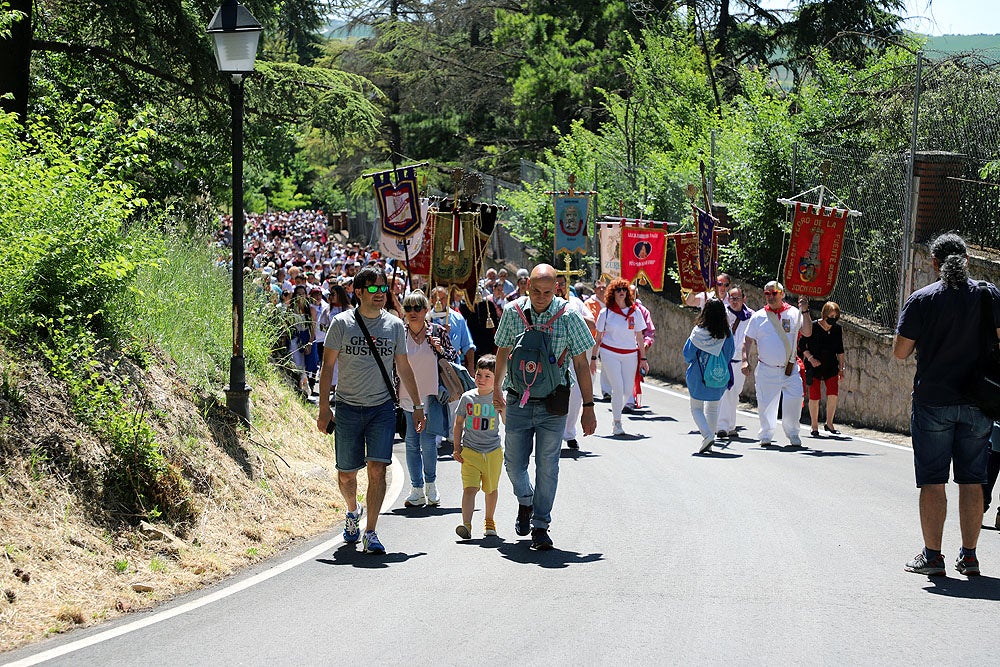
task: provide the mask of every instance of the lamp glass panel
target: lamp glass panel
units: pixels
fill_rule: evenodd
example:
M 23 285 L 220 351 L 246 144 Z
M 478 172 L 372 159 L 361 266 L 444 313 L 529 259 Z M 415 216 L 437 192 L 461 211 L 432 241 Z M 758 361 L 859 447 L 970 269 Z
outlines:
M 248 73 L 253 71 L 260 34 L 260 31 L 239 31 L 235 32 L 214 32 L 216 58 L 219 71 L 225 73 Z

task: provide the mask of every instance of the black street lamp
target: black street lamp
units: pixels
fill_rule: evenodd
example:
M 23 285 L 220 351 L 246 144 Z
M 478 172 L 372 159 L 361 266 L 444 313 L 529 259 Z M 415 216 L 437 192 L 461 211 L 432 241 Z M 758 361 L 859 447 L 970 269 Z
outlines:
M 227 407 L 248 424 L 250 413 L 249 396 L 251 389 L 246 382 L 246 368 L 243 350 L 244 298 L 243 288 L 244 218 L 243 183 L 243 134 L 244 76 L 253 72 L 259 38 L 263 28 L 247 9 L 235 0 L 224 0 L 209 24 L 207 32 L 213 36 L 216 59 L 220 73 L 231 75 L 230 96 L 232 111 L 232 182 L 233 198 L 232 209 L 233 231 L 232 247 L 233 311 L 233 348 L 230 366 L 229 386 L 225 389 Z

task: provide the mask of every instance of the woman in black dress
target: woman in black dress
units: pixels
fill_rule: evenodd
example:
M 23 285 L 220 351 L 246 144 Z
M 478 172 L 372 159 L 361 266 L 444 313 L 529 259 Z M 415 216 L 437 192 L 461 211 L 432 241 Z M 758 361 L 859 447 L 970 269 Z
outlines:
M 842 329 L 838 322 L 840 311 L 838 303 L 827 301 L 821 311 L 822 317 L 814 322 L 812 336 L 802 337 L 799 342 L 799 352 L 803 360 L 808 391 L 812 436 L 819 436 L 819 404 L 821 396 L 821 385 L 825 384 L 827 396 L 825 431 L 835 435 L 841 433 L 835 428 L 834 423 L 839 391 L 839 382 L 844 376 L 845 365 Z

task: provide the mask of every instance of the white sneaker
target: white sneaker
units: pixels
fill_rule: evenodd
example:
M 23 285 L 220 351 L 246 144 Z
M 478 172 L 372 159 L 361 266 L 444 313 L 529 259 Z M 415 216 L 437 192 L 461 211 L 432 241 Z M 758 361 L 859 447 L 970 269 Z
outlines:
M 427 499 L 423 487 L 412 487 L 411 493 L 404 503 L 404 507 L 422 507 L 427 504 Z
M 802 442 L 799 436 L 794 436 L 789 439 L 789 444 L 792 446 L 796 447 L 800 447 L 802 446 Z
M 698 452 L 702 454 L 711 452 L 715 439 L 713 435 L 704 437 Z
M 440 504 L 440 496 L 435 483 L 428 482 L 425 487 L 426 489 L 426 501 L 428 505 L 437 506 Z
M 616 436 L 621 435 L 625 435 L 625 431 L 622 425 L 622 421 L 613 421 L 613 435 Z

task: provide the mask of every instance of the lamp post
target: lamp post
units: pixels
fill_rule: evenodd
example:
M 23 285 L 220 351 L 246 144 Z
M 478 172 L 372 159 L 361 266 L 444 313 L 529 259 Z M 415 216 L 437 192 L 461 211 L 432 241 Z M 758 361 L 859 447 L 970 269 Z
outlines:
M 253 72 L 258 43 L 262 27 L 249 11 L 235 0 L 224 0 L 209 24 L 207 32 L 213 36 L 216 59 L 221 73 L 230 75 L 230 98 L 232 110 L 232 188 L 233 194 L 232 213 L 233 229 L 232 252 L 232 295 L 233 348 L 230 365 L 229 384 L 225 390 L 227 407 L 239 416 L 244 422 L 249 423 L 250 410 L 249 401 L 250 388 L 246 382 L 246 368 L 243 349 L 244 301 L 243 287 L 244 219 L 243 184 L 243 134 L 244 76 Z

